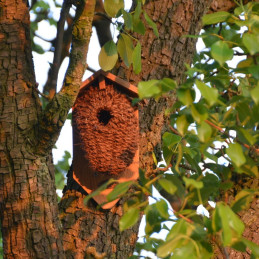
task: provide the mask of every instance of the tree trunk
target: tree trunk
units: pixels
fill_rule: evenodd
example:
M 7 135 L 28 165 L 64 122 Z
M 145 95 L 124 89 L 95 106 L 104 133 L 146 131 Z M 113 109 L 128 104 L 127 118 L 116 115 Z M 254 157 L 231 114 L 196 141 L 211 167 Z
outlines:
M 34 127 L 37 123 L 41 109 L 36 89 L 34 70 L 33 66 L 30 36 L 30 23 L 27 1 L 19 0 L 14 1 L 0 0 L 0 7 L 0 86 L 0 128 L 1 132 L 0 159 L 0 212 L 5 258 L 54 258 L 63 255 L 63 248 L 60 233 L 61 226 L 58 217 L 57 197 L 55 191 L 54 170 L 50 155 L 43 156 L 35 155 L 31 148 L 34 142 Z

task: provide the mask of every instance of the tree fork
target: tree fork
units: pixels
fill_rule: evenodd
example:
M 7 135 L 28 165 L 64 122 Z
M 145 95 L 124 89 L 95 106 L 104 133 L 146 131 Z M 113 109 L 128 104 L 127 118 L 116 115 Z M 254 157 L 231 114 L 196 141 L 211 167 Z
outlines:
M 53 147 L 57 140 L 63 125 L 67 117 L 68 112 L 72 106 L 77 96 L 81 83 L 84 72 L 86 68 L 86 56 L 88 51 L 88 47 L 92 31 L 92 23 L 95 5 L 95 0 L 81 0 L 77 5 L 77 9 L 72 32 L 72 44 L 69 64 L 62 87 L 59 93 L 56 94 L 52 100 L 47 106 L 42 115 L 38 133 L 38 143 L 35 150 L 36 154 L 44 154 L 50 151 Z

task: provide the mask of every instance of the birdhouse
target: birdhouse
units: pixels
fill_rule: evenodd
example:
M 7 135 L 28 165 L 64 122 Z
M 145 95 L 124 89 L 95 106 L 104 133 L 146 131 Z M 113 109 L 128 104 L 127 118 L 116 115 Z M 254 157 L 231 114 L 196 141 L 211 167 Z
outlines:
M 132 99 L 138 97 L 137 88 L 131 84 L 117 77 L 110 73 L 100 70 L 82 83 L 78 96 L 74 105 L 72 114 L 73 136 L 73 179 L 89 194 L 113 177 L 119 183 L 138 179 L 139 157 L 139 149 L 138 145 L 139 141 L 138 109 L 132 105 Z M 106 196 L 116 187 L 113 185 L 92 198 L 100 205 L 107 201 Z M 109 209 L 113 207 L 119 199 L 102 205 L 102 209 Z

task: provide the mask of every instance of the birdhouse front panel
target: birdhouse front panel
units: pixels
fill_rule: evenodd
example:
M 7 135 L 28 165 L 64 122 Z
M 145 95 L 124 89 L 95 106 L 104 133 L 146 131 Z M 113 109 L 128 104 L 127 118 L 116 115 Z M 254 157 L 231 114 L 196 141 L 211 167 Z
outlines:
M 73 109 L 73 157 L 74 179 L 89 193 L 96 189 L 110 178 L 116 179 L 120 181 L 126 181 L 136 179 L 138 174 L 138 148 L 139 138 L 138 115 L 137 107 L 132 106 L 131 97 L 136 97 L 136 93 L 132 92 L 133 86 L 121 80 L 109 73 L 97 72 L 98 74 L 83 83 Z M 98 198 L 97 202 L 104 202 L 106 197 Z

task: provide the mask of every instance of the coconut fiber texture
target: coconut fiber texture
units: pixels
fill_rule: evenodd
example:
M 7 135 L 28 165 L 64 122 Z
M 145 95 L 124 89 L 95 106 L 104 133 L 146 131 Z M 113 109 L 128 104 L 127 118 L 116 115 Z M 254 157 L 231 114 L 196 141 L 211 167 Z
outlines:
M 116 176 L 125 170 L 132 162 L 138 146 L 138 122 L 134 113 L 135 109 L 131 104 L 131 102 L 127 96 L 119 91 L 114 85 L 106 85 L 105 89 L 99 89 L 98 86 L 90 86 L 85 88 L 80 91 L 73 109 L 73 129 L 79 137 L 79 143 L 75 143 L 80 146 L 85 158 L 89 161 L 89 165 L 94 171 Z

